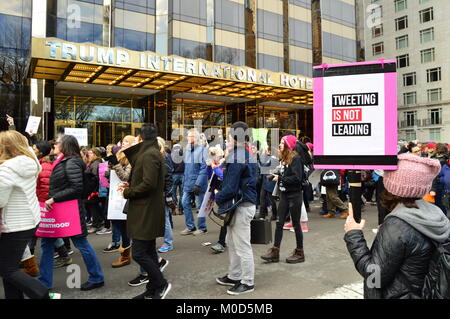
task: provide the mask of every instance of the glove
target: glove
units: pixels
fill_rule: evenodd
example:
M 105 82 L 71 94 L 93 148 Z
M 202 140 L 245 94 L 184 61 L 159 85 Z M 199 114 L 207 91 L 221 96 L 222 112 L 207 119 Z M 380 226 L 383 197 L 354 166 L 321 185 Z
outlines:
M 201 191 L 201 187 L 197 185 L 196 184 L 193 188 L 193 191 L 194 195 L 198 196 L 199 194 L 200 196 Z
M 115 165 L 117 165 L 119 163 L 116 156 L 115 155 L 111 155 L 113 156 L 110 156 L 107 158 L 109 163 L 114 166 Z
M 175 202 L 174 202 L 172 197 L 166 197 L 166 203 L 173 212 L 176 208 L 177 207 Z

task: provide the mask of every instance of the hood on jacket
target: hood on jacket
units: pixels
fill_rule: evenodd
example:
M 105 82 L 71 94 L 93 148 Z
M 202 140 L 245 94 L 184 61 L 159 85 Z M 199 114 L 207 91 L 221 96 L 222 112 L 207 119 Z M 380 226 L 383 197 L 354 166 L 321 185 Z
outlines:
M 26 178 L 34 176 L 37 177 L 41 171 L 41 167 L 36 157 L 34 160 L 29 157 L 24 155 L 20 155 L 6 161 L 2 165 L 11 169 L 15 173 L 22 178 Z
M 396 217 L 404 221 L 428 238 L 440 243 L 446 242 L 450 236 L 450 221 L 442 212 L 440 208 L 423 200 L 418 200 L 414 203 L 420 208 L 408 208 L 401 204 L 396 207 L 386 218 L 392 217 Z

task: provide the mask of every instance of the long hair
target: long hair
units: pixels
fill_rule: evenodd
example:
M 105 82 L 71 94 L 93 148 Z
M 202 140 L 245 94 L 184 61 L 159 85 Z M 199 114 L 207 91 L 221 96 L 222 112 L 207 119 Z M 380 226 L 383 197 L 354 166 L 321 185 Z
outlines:
M 419 199 L 420 198 L 405 198 L 394 195 L 386 190 L 381 191 L 381 199 L 380 204 L 384 207 L 390 212 L 399 204 L 403 204 L 405 207 L 410 208 L 418 208 L 418 207 L 415 202 L 415 201 Z
M 16 131 L 10 130 L 6 131 L 0 132 L 0 164 L 2 164 L 6 161 L 15 157 L 23 155 L 35 160 L 35 156 L 30 151 L 28 142 L 25 136 Z
M 164 157 L 164 158 L 166 157 L 165 144 L 165 140 L 161 137 L 158 136 L 157 138 L 159 149 L 161 153 Z
M 293 159 L 297 154 L 297 153 L 292 150 L 288 148 L 288 147 L 284 142 L 284 147 L 283 151 L 280 151 L 279 157 L 281 161 L 282 162 L 288 165 L 290 165 Z

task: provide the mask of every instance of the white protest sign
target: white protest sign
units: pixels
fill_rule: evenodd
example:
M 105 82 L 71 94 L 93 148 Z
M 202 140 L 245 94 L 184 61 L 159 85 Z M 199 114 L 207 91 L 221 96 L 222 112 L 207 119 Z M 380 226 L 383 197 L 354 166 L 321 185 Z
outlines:
M 86 128 L 65 128 L 65 134 L 74 136 L 77 140 L 79 144 L 79 146 L 88 146 L 88 129 Z
M 28 133 L 36 134 L 39 128 L 41 117 L 34 116 L 30 116 L 28 119 L 27 125 L 25 131 Z
M 123 214 L 123 210 L 126 203 L 126 199 L 121 196 L 117 190 L 119 186 L 122 182 L 119 178 L 114 170 L 110 170 L 110 185 L 109 198 L 108 207 L 107 220 L 126 220 L 128 215 Z

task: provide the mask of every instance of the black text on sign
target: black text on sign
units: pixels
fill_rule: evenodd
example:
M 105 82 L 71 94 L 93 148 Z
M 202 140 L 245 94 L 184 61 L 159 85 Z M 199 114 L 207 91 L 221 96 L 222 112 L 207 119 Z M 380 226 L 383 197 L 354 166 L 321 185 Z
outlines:
M 371 136 L 371 123 L 343 123 L 341 124 L 332 124 L 332 136 L 342 137 L 347 136 Z

